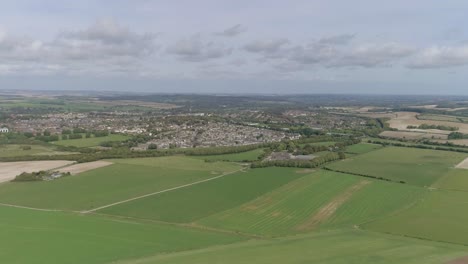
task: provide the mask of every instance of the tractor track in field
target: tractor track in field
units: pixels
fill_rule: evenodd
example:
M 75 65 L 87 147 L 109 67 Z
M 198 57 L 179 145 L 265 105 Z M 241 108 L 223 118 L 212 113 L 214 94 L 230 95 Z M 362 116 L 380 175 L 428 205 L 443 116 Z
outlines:
M 167 189 L 139 196 L 116 202 L 106 205 L 91 209 L 90 210 L 80 211 L 80 213 L 85 214 L 91 213 L 107 208 L 118 205 L 137 200 L 156 195 L 176 190 L 188 187 L 202 183 L 218 179 L 244 170 L 246 168 L 241 168 L 241 169 L 230 172 L 224 173 L 220 175 L 206 179 L 179 186 L 174 187 Z
M 365 186 L 371 183 L 371 181 L 366 180 L 362 180 L 357 183 L 349 187 L 322 207 L 308 220 L 304 223 L 298 226 L 297 230 L 305 231 L 312 230 L 319 225 L 324 222 L 332 216 L 338 208 L 351 198 L 353 194 L 361 189 Z

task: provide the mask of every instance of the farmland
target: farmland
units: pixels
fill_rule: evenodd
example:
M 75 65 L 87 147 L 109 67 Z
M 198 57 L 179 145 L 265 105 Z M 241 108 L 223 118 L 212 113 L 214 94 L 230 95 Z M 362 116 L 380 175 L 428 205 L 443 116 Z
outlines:
M 468 214 L 465 208 L 468 197 L 468 193 L 464 191 L 434 190 L 423 196 L 415 205 L 392 216 L 387 218 L 368 223 L 363 227 L 372 230 L 395 234 L 403 235 L 432 240 L 468 245 L 468 230 L 466 223 L 468 220 Z
M 168 254 L 119 262 L 119 264 L 151 264 L 156 263 L 179 264 L 191 263 L 195 264 L 218 263 L 234 264 L 241 263 L 251 263 L 253 259 L 257 264 L 306 263 L 329 263 L 333 264 L 352 263 L 356 264 L 367 263 L 379 263 L 383 264 L 400 263 L 418 264 L 435 263 L 447 263 L 451 260 L 467 255 L 465 247 L 429 241 L 356 230 L 337 230 L 320 232 L 311 235 L 299 236 L 263 241 L 255 240 L 185 252 Z
M 468 229 L 465 224 L 468 220 L 468 215 L 463 211 L 468 195 L 468 172 L 461 163 L 468 155 L 463 153 L 405 147 L 391 147 L 362 142 L 341 148 L 349 157 L 315 168 L 280 167 L 248 168 L 249 161 L 257 161 L 265 150 L 261 149 L 222 155 L 190 156 L 178 155 L 158 157 L 110 159 L 72 165 L 60 164 L 60 171 L 71 171 L 72 175 L 54 180 L 34 182 L 5 182 L 0 185 L 0 236 L 9 238 L 0 243 L 0 258 L 9 263 L 198 263 L 248 263 L 255 257 L 255 263 L 446 263 L 468 256 Z M 38 168 L 33 161 L 25 161 L 20 167 L 30 166 Z M 27 254 L 20 254 L 25 247 L 31 248 Z M 313 144 L 329 146 L 331 141 Z M 53 254 L 43 254 L 51 249 L 58 252 Z
M 152 255 L 158 253 L 171 252 L 206 247 L 211 245 L 232 243 L 243 239 L 237 236 L 183 228 L 169 225 L 160 225 L 153 223 L 137 221 L 123 220 L 92 216 L 84 217 L 76 214 L 57 212 L 45 212 L 0 206 L 0 235 L 3 239 L 1 245 L 0 257 L 3 263 L 89 263 L 106 263 L 118 260 Z
M 387 147 L 332 164 L 328 166 L 330 169 L 345 172 L 383 178 L 395 181 L 402 181 L 410 184 L 422 186 L 428 186 L 435 182 L 452 168 L 464 159 L 467 155 L 453 152 L 410 148 Z
M 10 144 L 6 145 L 0 145 L 0 157 L 14 157 L 18 156 L 41 155 L 61 155 L 66 154 L 71 152 L 61 152 L 56 150 L 51 147 L 39 145 L 23 145 L 13 144 Z
M 240 169 L 238 165 L 226 163 L 206 163 L 200 160 L 181 157 L 165 157 L 134 160 L 118 160 L 112 165 L 81 173 L 76 176 L 67 177 L 54 181 L 27 183 L 8 183 L 0 186 L 0 203 L 12 203 L 18 205 L 40 208 L 70 210 L 85 210 L 137 196 L 205 179 L 236 170 Z M 182 164 L 188 164 L 183 169 L 179 169 Z
M 213 181 L 166 193 L 137 200 L 100 210 L 97 212 L 108 214 L 181 223 L 193 221 L 221 211 L 229 209 L 255 198 L 284 184 L 301 176 L 295 169 L 285 168 L 266 168 L 264 169 L 256 169 L 245 172 L 238 172 Z M 173 206 L 167 207 L 168 202 Z
M 398 209 L 403 207 L 420 196 L 422 190 L 414 187 L 377 181 L 368 181 L 356 176 L 327 171 L 317 171 L 296 180 L 250 202 L 241 205 L 233 209 L 216 214 L 200 220 L 199 224 L 245 232 L 255 233 L 270 236 L 275 236 L 301 233 L 305 231 L 325 227 L 334 227 L 343 225 L 351 226 L 359 224 L 369 219 L 385 216 Z M 361 184 L 361 188 L 357 188 L 344 199 L 341 204 L 336 203 L 338 198 L 343 197 L 343 192 Z M 320 213 L 322 208 L 334 203 L 336 207 L 335 211 L 326 214 Z M 305 228 L 310 221 L 320 216 L 320 220 L 312 228 Z

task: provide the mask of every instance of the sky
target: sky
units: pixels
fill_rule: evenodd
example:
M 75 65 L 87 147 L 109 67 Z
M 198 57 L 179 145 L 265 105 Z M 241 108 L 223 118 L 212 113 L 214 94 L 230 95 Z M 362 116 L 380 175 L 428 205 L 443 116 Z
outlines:
M 263 93 L 274 94 L 297 93 L 363 93 L 386 94 L 468 94 L 468 0 L 399 0 L 387 1 L 365 0 L 296 0 L 284 1 L 234 0 L 230 1 L 218 0 L 153 0 L 73 0 L 16 0 L 0 2 L 0 89 L 32 89 L 144 91 L 170 93 Z

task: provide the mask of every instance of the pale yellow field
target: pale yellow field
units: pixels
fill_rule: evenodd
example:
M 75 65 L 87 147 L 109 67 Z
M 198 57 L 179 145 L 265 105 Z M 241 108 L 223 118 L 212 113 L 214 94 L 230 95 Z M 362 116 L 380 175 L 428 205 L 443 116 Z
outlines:
M 81 173 L 87 171 L 92 170 L 113 164 L 112 162 L 106 161 L 95 161 L 93 162 L 81 163 L 61 168 L 58 171 L 66 173 L 66 172 L 70 172 L 73 175 Z
M 27 173 L 42 171 L 50 170 L 58 168 L 74 163 L 74 161 L 56 160 L 51 161 L 31 161 L 9 162 L 0 162 L 0 182 L 8 181 L 14 179 L 18 175 L 24 172 L 29 172 Z

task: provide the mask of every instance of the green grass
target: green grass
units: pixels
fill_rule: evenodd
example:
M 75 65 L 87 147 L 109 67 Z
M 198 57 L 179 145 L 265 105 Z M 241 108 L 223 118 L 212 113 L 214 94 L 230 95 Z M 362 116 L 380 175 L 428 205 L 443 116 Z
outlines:
M 433 187 L 443 189 L 455 190 L 468 191 L 468 170 L 466 169 L 465 169 L 456 168 L 452 169 L 438 181 L 433 185 Z
M 229 154 L 216 155 L 198 156 L 193 156 L 191 157 L 210 161 L 230 161 L 234 162 L 251 161 L 255 161 L 264 153 L 264 149 L 257 149 L 249 151 L 239 153 Z
M 0 206 L 0 235 L 1 239 L 0 244 L 0 258 L 2 263 L 17 264 L 21 263 L 34 264 L 50 263 L 87 264 L 107 263 L 119 260 L 153 255 L 158 253 L 171 252 L 201 248 L 213 245 L 232 243 L 243 239 L 233 235 L 189 229 L 168 225 L 92 216 L 88 215 L 84 216 L 76 214 L 56 212 L 45 212 L 23 209 Z
M 120 264 L 152 264 L 156 263 L 173 264 L 184 264 L 188 263 L 195 264 L 219 263 L 228 264 L 245 264 L 249 263 L 262 264 L 295 264 L 316 263 L 339 264 L 390 264 L 399 263 L 412 264 L 447 263 L 452 260 L 468 254 L 466 247 L 434 242 L 375 233 L 358 230 L 340 230 L 338 231 L 326 231 L 307 236 L 301 236 L 263 241 L 250 241 L 185 252 L 169 254 L 118 262 Z
M 359 144 L 352 145 L 347 147 L 345 151 L 346 153 L 357 154 L 362 154 L 375 150 L 382 148 L 382 145 L 376 144 L 363 143 L 359 143 Z
M 237 207 L 200 220 L 199 224 L 220 228 L 271 236 L 285 235 L 305 232 L 297 227 L 306 222 L 322 207 L 344 192 L 347 188 L 363 180 L 361 177 L 327 171 L 319 171 L 294 181 L 256 199 Z M 422 189 L 417 187 L 379 181 L 370 181 L 370 183 L 358 191 L 354 192 L 347 202 L 341 205 L 331 217 L 321 224 L 319 228 L 335 226 L 353 226 L 379 217 L 383 217 L 403 207 L 421 195 Z
M 180 157 L 172 157 L 116 160 L 118 163 L 90 171 L 74 176 L 65 177 L 59 180 L 39 182 L 24 182 L 6 183 L 0 185 L 0 203 L 6 203 L 41 208 L 47 208 L 71 210 L 86 210 L 122 200 L 182 185 L 216 176 L 222 173 L 237 170 L 240 166 L 230 163 L 223 162 L 209 163 L 199 160 L 178 156 Z
M 15 157 L 19 156 L 40 155 L 53 155 L 70 154 L 70 152 L 60 152 L 55 150 L 51 147 L 44 146 L 40 145 L 25 145 L 9 144 L 7 145 L 0 145 L 0 157 Z M 24 150 L 21 148 L 26 146 L 30 147 L 32 148 L 28 150 Z
M 296 169 L 290 168 L 264 168 L 260 169 L 252 169 L 245 172 L 240 172 L 233 174 L 211 181 L 181 189 L 137 200 L 111 207 L 98 211 L 102 213 L 173 222 L 186 223 L 232 208 L 248 201 L 302 176 L 301 174 L 296 173 Z
M 86 147 L 93 147 L 98 146 L 102 143 L 108 141 L 123 141 L 128 139 L 129 137 L 125 135 L 115 134 L 110 134 L 110 135 L 102 137 L 96 137 L 77 139 L 73 139 L 63 140 L 52 142 L 53 144 L 65 146 Z
M 327 165 L 330 169 L 353 173 L 381 177 L 395 181 L 404 181 L 409 184 L 424 186 L 429 186 L 436 181 L 467 156 L 464 154 L 452 152 L 410 148 L 388 147 L 384 148 Z
M 428 192 L 416 205 L 393 216 L 363 225 L 363 227 L 371 230 L 421 238 L 438 241 L 442 241 L 461 244 L 468 245 L 468 213 L 466 206 L 468 199 L 468 192 L 441 190 L 428 191 Z

